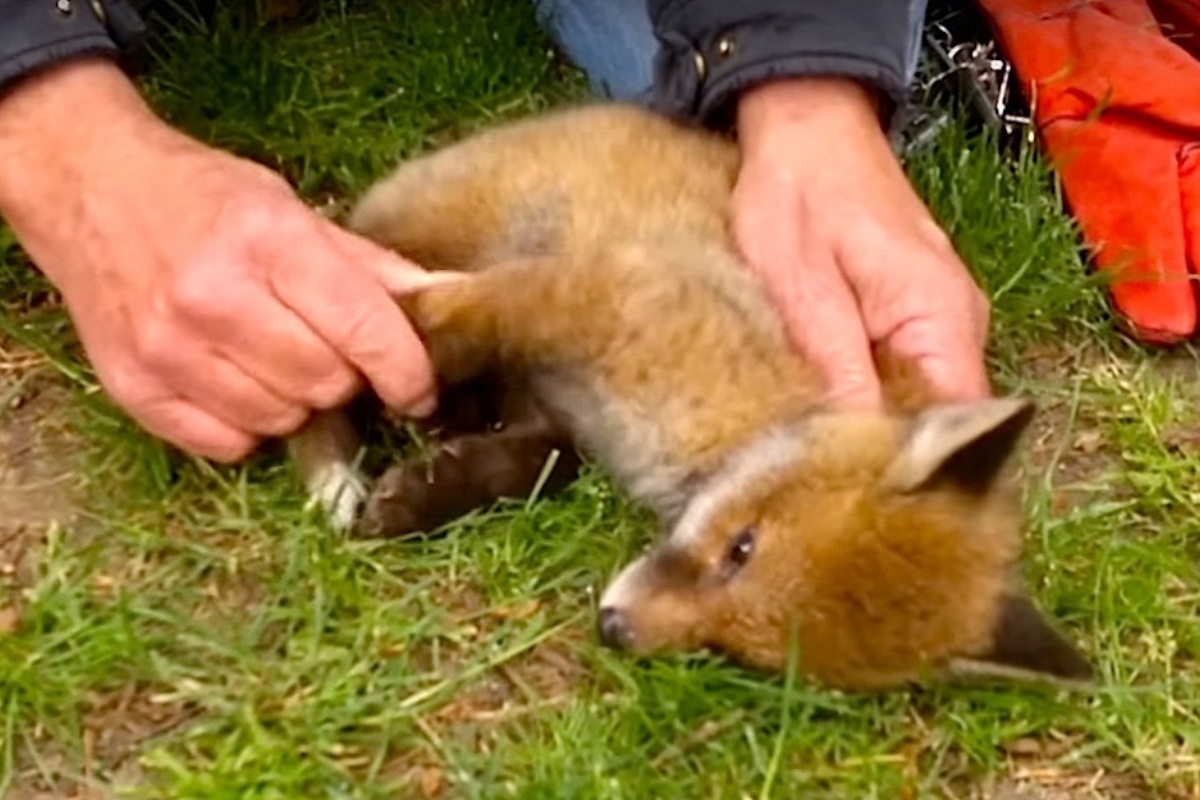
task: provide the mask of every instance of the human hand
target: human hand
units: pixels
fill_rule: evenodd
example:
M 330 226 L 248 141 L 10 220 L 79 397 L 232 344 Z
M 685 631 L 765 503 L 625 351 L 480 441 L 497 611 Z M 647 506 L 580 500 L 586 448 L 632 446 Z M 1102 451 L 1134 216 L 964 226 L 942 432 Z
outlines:
M 435 404 L 432 368 L 417 337 L 389 293 L 402 294 L 439 279 L 327 221 L 304 206 L 281 178 L 264 168 L 194 142 L 156 119 L 118 69 L 103 61 L 72 63 L 20 86 L 0 104 L 0 209 L 30 255 L 60 290 L 103 388 L 147 430 L 185 449 L 223 462 L 245 457 L 263 438 L 290 434 L 314 411 L 340 405 L 352 397 L 364 376 L 389 406 L 418 415 L 430 412 Z
M 873 97 L 856 82 L 834 78 L 803 78 L 770 83 L 745 93 L 738 103 L 738 128 L 743 160 L 733 197 L 734 235 L 747 262 L 765 281 L 798 348 L 827 379 L 832 395 L 845 407 L 869 411 L 882 405 L 882 392 L 872 350 L 877 346 L 914 364 L 932 389 L 947 401 L 986 397 L 990 391 L 983 358 L 989 315 L 987 300 L 910 184 L 881 129 Z

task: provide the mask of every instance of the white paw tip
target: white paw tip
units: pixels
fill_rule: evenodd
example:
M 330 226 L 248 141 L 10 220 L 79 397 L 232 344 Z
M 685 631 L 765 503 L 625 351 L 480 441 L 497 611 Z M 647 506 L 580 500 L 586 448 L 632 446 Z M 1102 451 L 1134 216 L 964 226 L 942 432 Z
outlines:
M 317 505 L 325 512 L 331 525 L 338 531 L 345 531 L 352 527 L 356 521 L 359 509 L 367 496 L 367 489 L 364 481 L 355 469 L 348 464 L 338 463 L 322 469 L 312 482 L 309 490 L 310 498 L 309 505 Z

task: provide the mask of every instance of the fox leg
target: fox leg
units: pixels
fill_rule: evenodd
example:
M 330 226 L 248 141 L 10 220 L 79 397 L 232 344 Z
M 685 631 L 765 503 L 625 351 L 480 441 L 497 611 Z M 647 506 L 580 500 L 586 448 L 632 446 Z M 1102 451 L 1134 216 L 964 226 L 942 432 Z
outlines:
M 557 491 L 575 478 L 581 462 L 568 436 L 561 432 L 541 409 L 521 373 L 522 351 L 529 344 L 521 334 L 526 328 L 513 322 L 531 297 L 537 295 L 538 277 L 546 274 L 535 261 L 498 268 L 431 287 L 400 301 L 424 341 L 442 386 L 451 388 L 472 380 L 478 387 L 491 377 L 499 399 L 495 403 L 499 420 L 491 430 L 455 436 L 434 445 L 431 452 L 408 458 L 388 469 L 378 480 L 364 503 L 357 530 L 363 535 L 392 537 L 434 530 L 449 521 L 502 498 L 526 497 L 539 487 L 548 493 Z
M 398 537 L 420 532 L 431 532 L 448 522 L 503 498 L 525 498 L 539 488 L 545 493 L 555 493 L 576 477 L 581 462 L 569 439 L 561 434 L 519 384 L 504 384 L 502 391 L 521 400 L 507 403 L 503 419 L 492 431 L 462 435 L 437 443 L 430 453 L 411 457 L 389 468 L 378 480 L 366 500 L 358 526 L 358 533 L 368 536 Z
M 552 428 L 525 388 L 513 389 L 524 365 L 548 332 L 536 323 L 546 305 L 546 289 L 554 285 L 553 265 L 540 259 L 504 265 L 426 288 L 399 301 L 425 343 L 441 386 L 457 386 L 487 373 L 503 374 L 507 387 L 501 430 L 452 438 L 436 448 L 428 463 L 399 463 L 383 477 L 371 493 L 355 467 L 360 437 L 343 409 L 319 413 L 289 440 L 289 449 L 298 466 L 310 496 L 329 513 L 335 528 L 350 529 L 365 510 L 368 518 L 361 527 L 388 536 L 426 527 L 502 496 L 529 494 L 548 459 L 556 450 L 563 465 L 554 475 L 569 476 L 578 465 L 567 437 Z
M 296 463 L 311 501 L 324 509 L 335 530 L 355 529 L 363 535 L 393 537 L 434 529 L 470 511 L 506 497 L 528 497 L 539 485 L 544 495 L 557 492 L 575 478 L 582 463 L 571 442 L 541 412 L 530 409 L 513 416 L 507 411 L 489 432 L 461 434 L 436 443 L 430 452 L 414 456 L 393 465 L 371 487 L 356 467 L 359 437 L 347 415 L 342 410 L 321 412 L 288 440 L 289 452 Z
M 346 530 L 353 527 L 362 503 L 367 498 L 367 484 L 357 467 L 360 436 L 345 408 L 316 412 L 300 430 L 290 436 L 287 442 L 288 451 L 299 472 L 311 503 L 322 508 L 335 530 Z
M 507 377 L 533 367 L 548 366 L 560 358 L 576 358 L 594 337 L 570 337 L 582 315 L 599 311 L 595 298 L 602 295 L 595 285 L 603 276 L 583 270 L 565 271 L 563 258 L 545 257 L 509 261 L 483 271 L 433 285 L 399 299 L 399 303 L 424 342 L 438 379 L 444 385 L 455 385 L 487 372 L 495 372 Z M 600 323 L 592 321 L 588 329 L 596 329 Z
M 287 449 L 299 472 L 310 502 L 322 508 L 335 530 L 353 529 L 368 496 L 368 483 L 357 466 L 361 437 L 347 410 L 339 408 L 315 413 L 303 427 L 288 438 Z M 471 302 L 480 295 L 465 281 L 456 283 L 453 291 L 432 294 L 428 297 L 408 298 L 405 304 L 425 337 L 439 380 L 445 384 L 458 384 L 477 376 L 491 361 L 496 348 L 491 336 L 492 325 L 485 308 L 475 314 Z

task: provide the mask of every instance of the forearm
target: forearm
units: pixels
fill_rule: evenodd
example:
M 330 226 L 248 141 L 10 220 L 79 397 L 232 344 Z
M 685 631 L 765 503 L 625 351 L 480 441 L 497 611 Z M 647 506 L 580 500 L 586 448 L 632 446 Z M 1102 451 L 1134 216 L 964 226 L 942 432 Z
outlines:
M 144 120 L 151 115 L 117 65 L 121 59 L 138 51 L 145 31 L 129 0 L 0 0 L 0 130 L 0 215 L 15 230 L 28 251 L 52 274 L 61 259 L 38 259 L 42 242 L 61 241 L 78 212 L 83 168 L 95 157 L 91 146 L 97 141 L 120 142 L 132 120 Z
M 126 160 L 122 154 L 146 142 L 148 133 L 160 125 L 131 82 L 115 64 L 103 57 L 81 57 L 28 75 L 0 96 L 0 216 L 15 230 L 28 252 L 56 284 L 66 276 L 58 274 L 66 260 L 53 257 L 47 250 L 74 240 L 76 228 L 95 192 L 97 177 Z
M 745 90 L 782 77 L 837 76 L 856 80 L 878 91 L 884 124 L 889 124 L 895 110 L 905 103 L 915 67 L 926 0 L 744 0 L 735 4 L 721 0 L 648 0 L 648 8 L 662 46 L 656 61 L 655 106 L 675 116 L 719 124 L 731 119 L 737 97 Z

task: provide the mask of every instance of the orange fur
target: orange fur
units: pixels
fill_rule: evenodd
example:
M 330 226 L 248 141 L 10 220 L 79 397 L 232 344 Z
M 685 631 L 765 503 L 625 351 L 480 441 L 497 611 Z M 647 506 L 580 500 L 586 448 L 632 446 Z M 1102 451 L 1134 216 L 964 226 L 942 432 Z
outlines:
M 854 416 L 824 408 L 821 382 L 787 342 L 777 314 L 740 260 L 729 233 L 729 199 L 739 160 L 730 141 L 627 106 L 602 105 L 569 110 L 495 128 L 405 164 L 370 190 L 353 213 L 350 226 L 429 267 L 471 272 L 463 281 L 442 284 L 402 301 L 428 342 L 441 378 L 455 382 L 492 366 L 527 379 L 548 414 L 635 496 L 657 511 L 667 531 L 652 552 L 626 569 L 604 597 L 605 637 L 638 653 L 712 645 L 758 667 L 782 668 L 795 640 L 802 670 L 827 683 L 850 688 L 880 688 L 947 668 L 957 659 L 1008 661 L 1006 665 L 1078 678 L 1087 666 L 1035 616 L 1012 610 L 1021 593 L 1011 574 L 1020 549 L 1020 512 L 1001 469 L 1029 417 L 1026 405 L 1000 400 L 962 407 L 938 406 L 904 363 L 887 361 L 883 370 L 893 409 L 886 415 Z M 1061 657 L 1057 668 L 1024 646 L 1035 641 Z M 999 641 L 998 630 L 1029 630 L 1027 642 Z

